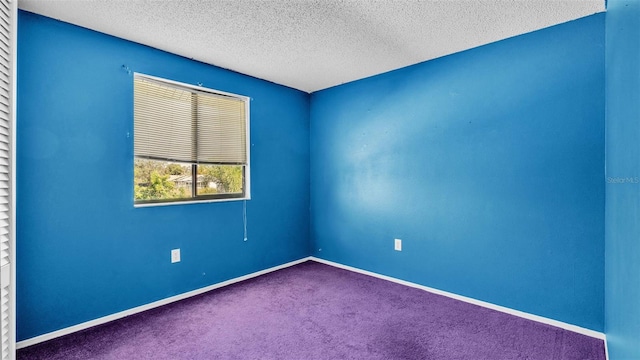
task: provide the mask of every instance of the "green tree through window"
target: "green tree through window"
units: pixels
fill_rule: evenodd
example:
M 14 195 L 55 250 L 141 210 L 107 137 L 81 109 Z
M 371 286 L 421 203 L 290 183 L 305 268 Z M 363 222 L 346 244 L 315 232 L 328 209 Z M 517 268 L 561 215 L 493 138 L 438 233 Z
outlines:
M 135 159 L 134 166 L 134 200 L 186 200 L 192 197 L 193 186 L 192 165 L 188 164 L 142 159 Z M 243 182 L 242 166 L 216 165 L 197 165 L 196 189 L 197 195 L 228 194 L 241 194 Z

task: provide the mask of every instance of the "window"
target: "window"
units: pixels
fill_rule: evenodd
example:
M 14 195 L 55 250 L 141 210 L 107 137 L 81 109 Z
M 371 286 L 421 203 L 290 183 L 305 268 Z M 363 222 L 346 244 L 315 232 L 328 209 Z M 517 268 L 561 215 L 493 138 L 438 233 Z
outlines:
M 249 113 L 248 98 L 236 95 L 174 82 L 135 73 L 134 80 L 134 204 L 140 204 L 249 198 L 249 150 L 248 143 Z

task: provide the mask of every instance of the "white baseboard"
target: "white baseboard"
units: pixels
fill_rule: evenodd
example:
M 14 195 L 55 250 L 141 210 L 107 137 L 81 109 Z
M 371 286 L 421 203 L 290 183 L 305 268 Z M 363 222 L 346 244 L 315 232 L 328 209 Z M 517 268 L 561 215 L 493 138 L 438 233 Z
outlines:
M 410 282 L 326 260 L 311 256 L 242 276 L 160 300 L 96 319 L 17 342 L 16 349 L 20 349 L 95 326 L 148 310 L 197 295 L 222 287 L 256 277 L 278 270 L 302 263 L 309 260 L 393 282 L 403 285 L 423 290 L 428 292 L 491 309 L 512 315 L 542 323 L 599 339 L 604 340 L 606 356 L 609 360 L 606 337 L 603 333 L 555 320 L 482 301 Z
M 606 337 L 604 333 L 585 328 L 559 321 L 528 313 L 475 299 L 436 289 L 384 275 L 326 260 L 311 256 L 310 260 L 347 270 L 363 274 L 415 288 L 439 295 L 498 311 L 523 318 L 546 324 L 599 339 L 604 340 L 606 345 Z
M 151 309 L 181 300 L 213 290 L 222 287 L 266 274 L 278 270 L 292 266 L 310 260 L 310 256 L 301 259 L 238 277 L 222 282 L 184 293 L 126 310 L 62 329 L 20 341 L 16 343 L 16 349 L 20 349 L 59 337 L 102 324 Z

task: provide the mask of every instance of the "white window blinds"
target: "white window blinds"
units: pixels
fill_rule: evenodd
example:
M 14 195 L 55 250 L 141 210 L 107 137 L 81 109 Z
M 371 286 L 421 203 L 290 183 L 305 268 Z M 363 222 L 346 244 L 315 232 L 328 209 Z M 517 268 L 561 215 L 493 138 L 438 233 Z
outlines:
M 159 81 L 136 74 L 134 81 L 134 151 L 136 157 L 161 160 L 208 164 L 229 165 L 247 165 L 247 120 L 246 101 L 240 98 L 212 93 Z

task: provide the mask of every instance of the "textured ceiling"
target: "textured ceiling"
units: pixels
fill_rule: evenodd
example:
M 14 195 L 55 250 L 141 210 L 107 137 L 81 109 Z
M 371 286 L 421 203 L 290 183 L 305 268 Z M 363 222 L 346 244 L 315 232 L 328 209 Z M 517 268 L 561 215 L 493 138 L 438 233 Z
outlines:
M 19 8 L 177 54 L 305 91 L 311 92 L 464 50 L 600 12 L 605 10 L 604 0 L 378 0 L 216 0 L 19 0 Z

